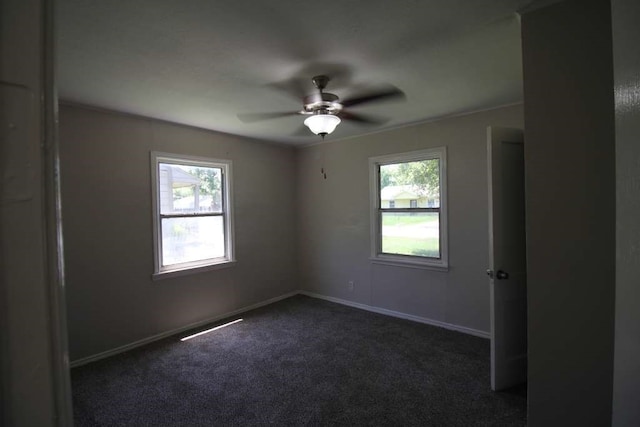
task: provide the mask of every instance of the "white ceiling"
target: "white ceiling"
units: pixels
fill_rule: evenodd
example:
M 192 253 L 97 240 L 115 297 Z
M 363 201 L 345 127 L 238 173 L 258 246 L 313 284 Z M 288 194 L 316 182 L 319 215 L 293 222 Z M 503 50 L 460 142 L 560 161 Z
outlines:
M 520 102 L 522 98 L 522 72 L 519 22 L 515 12 L 530 4 L 531 0 L 329 0 L 324 2 L 292 0 L 57 0 L 58 62 L 58 87 L 60 99 L 224 132 L 297 145 L 318 142 L 319 138 L 307 130 L 300 132 L 304 116 L 294 116 L 247 124 L 240 121 L 236 114 L 244 113 L 299 110 L 303 103 L 276 87 L 277 83 L 303 77 L 312 93 L 311 76 L 326 73 L 334 78 L 326 90 L 344 98 L 377 85 L 392 84 L 406 93 L 406 99 L 355 107 L 350 111 L 390 118 L 384 125 L 364 126 L 344 121 L 328 139 L 335 140 L 450 115 Z

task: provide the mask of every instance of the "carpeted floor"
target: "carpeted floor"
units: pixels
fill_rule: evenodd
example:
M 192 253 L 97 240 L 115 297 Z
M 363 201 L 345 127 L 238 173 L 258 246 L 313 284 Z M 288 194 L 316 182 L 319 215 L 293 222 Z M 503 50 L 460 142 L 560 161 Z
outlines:
M 524 387 L 507 392 L 495 393 L 490 390 L 489 363 L 489 341 L 444 329 L 380 315 L 304 296 L 297 296 L 242 314 L 243 321 L 185 342 L 174 337 L 72 370 L 75 426 L 182 426 L 313 425 L 478 426 L 526 426 L 526 397 Z

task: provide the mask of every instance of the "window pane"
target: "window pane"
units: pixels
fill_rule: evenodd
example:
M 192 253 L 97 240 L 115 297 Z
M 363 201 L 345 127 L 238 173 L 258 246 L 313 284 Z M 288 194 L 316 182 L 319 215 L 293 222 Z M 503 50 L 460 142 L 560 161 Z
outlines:
M 159 163 L 159 193 L 161 214 L 184 214 L 222 212 L 222 174 L 220 168 L 180 165 L 164 163 Z
M 207 217 L 194 217 L 166 218 L 162 219 L 162 266 L 221 257 L 225 256 L 223 216 L 209 216 Z
M 380 165 L 380 205 L 381 209 L 400 208 L 417 208 L 440 207 L 439 159 L 431 159 L 427 160 Z
M 418 212 L 414 213 L 406 212 L 397 213 L 393 212 L 382 212 L 382 253 L 439 258 L 440 254 L 439 212 Z

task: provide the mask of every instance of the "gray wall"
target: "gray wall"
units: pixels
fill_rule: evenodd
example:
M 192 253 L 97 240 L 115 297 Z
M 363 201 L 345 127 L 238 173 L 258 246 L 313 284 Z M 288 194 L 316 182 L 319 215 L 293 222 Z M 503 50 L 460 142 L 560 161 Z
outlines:
M 294 244 L 295 202 L 295 153 L 293 148 L 253 142 L 247 139 L 132 116 L 62 105 L 60 117 L 62 195 L 70 351 L 73 361 L 232 311 L 296 290 Z M 236 252 L 238 263 L 229 268 L 168 279 L 152 281 L 153 261 L 150 155 L 151 150 L 233 160 Z
M 640 391 L 640 251 L 638 244 L 640 240 L 640 150 L 640 27 L 640 3 L 636 0 L 612 0 L 613 20 L 614 68 L 616 103 L 616 144 L 617 200 L 616 205 L 617 235 L 616 306 L 613 417 L 613 425 L 620 426 L 640 425 L 640 406 L 638 402 Z
M 486 129 L 487 125 L 523 127 L 522 106 L 515 106 L 448 119 L 301 149 L 298 158 L 298 207 L 299 211 L 298 234 L 300 287 L 310 292 L 421 317 L 483 332 L 489 332 L 489 284 L 484 271 L 488 266 L 488 231 Z M 393 266 L 373 265 L 369 259 L 370 253 L 369 173 L 368 157 L 446 145 L 448 153 L 449 247 L 450 270 L 446 272 Z M 355 289 L 351 293 L 347 287 L 348 280 L 355 280 Z M 323 166 L 328 177 L 325 181 L 320 171 Z
M 529 369 L 528 382 L 529 426 L 560 425 L 603 426 L 611 423 L 615 265 L 615 196 L 613 86 L 610 8 L 608 1 L 597 0 L 575 1 L 564 2 L 523 15 L 522 22 L 525 104 L 525 145 L 528 257 Z

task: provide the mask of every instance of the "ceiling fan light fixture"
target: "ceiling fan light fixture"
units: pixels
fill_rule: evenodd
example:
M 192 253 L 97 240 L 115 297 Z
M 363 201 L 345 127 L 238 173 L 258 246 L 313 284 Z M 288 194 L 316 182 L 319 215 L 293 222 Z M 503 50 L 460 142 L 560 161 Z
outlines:
M 304 124 L 315 134 L 324 137 L 324 136 L 332 133 L 340 122 L 342 122 L 340 118 L 332 114 L 320 113 L 322 114 L 315 114 L 310 116 L 304 120 Z

